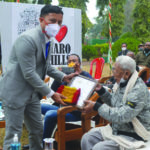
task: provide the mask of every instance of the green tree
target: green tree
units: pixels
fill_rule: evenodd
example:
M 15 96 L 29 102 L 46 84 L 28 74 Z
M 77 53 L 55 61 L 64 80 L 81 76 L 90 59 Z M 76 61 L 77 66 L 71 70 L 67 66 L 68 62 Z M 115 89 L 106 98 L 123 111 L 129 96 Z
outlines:
M 44 0 L 44 4 L 51 4 L 52 0 Z
M 87 35 L 88 39 L 97 39 L 101 38 L 101 33 L 103 29 L 102 27 L 103 25 L 103 19 L 98 17 L 96 19 L 97 24 L 95 24 L 87 31 Z
M 136 3 L 135 8 L 133 13 L 134 19 L 133 30 L 136 37 L 142 42 L 146 42 L 148 38 L 149 40 L 150 38 L 150 0 L 136 0 Z
M 89 1 L 87 0 L 59 0 L 59 5 L 63 7 L 67 7 L 78 8 L 82 10 L 82 42 L 84 42 L 85 34 L 87 32 L 88 28 L 92 26 L 92 25 L 88 18 L 86 14 L 86 8 L 87 10 L 86 3 L 87 2 Z
M 123 30 L 123 33 L 128 32 L 132 32 L 133 23 L 134 21 L 133 15 L 132 15 L 136 0 L 126 0 L 126 4 L 124 6 L 124 12 L 125 18 L 125 22 Z
M 111 0 L 112 8 L 111 12 L 112 20 L 111 29 L 112 27 L 112 36 L 113 40 L 117 40 L 115 39 L 117 38 L 121 35 L 123 27 L 124 27 L 124 7 L 123 7 L 126 1 L 127 0 L 120 0 L 122 1 L 116 0 Z M 108 23 L 109 23 L 108 13 L 109 9 L 108 4 L 109 4 L 109 0 L 97 0 L 97 6 L 100 10 L 99 11 L 99 16 L 102 16 L 104 19 L 103 30 L 102 34 L 108 38 L 109 36 L 109 27 Z
M 45 4 L 51 4 L 52 0 L 38 0 L 38 3 L 37 0 L 33 0 L 32 3 Z

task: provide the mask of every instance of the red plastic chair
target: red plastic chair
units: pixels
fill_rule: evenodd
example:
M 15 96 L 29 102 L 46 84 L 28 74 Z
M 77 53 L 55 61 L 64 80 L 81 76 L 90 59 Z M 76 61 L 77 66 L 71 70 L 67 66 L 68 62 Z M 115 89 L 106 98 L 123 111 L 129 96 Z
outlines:
M 102 74 L 102 71 L 104 66 L 105 60 L 102 58 L 96 58 L 91 62 L 90 67 L 90 74 L 92 77 L 93 69 L 93 65 L 96 64 L 95 72 L 94 77 L 96 79 L 100 79 Z

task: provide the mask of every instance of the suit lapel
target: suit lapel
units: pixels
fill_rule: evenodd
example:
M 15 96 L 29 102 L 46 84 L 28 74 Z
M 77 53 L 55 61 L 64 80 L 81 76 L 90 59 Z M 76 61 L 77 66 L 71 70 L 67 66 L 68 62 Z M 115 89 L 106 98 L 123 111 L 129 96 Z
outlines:
M 42 48 L 44 59 L 46 60 L 45 54 L 46 56 L 45 48 L 46 50 L 45 43 L 46 45 L 45 35 L 42 31 L 41 26 L 38 27 L 38 28 L 40 36 L 39 37 L 42 44 Z
M 51 53 L 53 50 L 53 45 L 54 43 L 52 39 L 50 42 L 50 45 L 48 53 L 47 60 L 45 60 L 50 62 L 50 59 Z
M 46 48 L 45 43 L 42 43 L 42 48 L 45 61 L 46 59 Z

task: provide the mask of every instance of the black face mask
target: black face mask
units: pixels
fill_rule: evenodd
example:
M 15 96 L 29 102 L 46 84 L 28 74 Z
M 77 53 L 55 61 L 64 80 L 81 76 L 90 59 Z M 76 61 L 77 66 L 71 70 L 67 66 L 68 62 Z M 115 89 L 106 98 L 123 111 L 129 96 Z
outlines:
M 146 48 L 144 50 L 147 54 L 150 50 L 150 49 Z

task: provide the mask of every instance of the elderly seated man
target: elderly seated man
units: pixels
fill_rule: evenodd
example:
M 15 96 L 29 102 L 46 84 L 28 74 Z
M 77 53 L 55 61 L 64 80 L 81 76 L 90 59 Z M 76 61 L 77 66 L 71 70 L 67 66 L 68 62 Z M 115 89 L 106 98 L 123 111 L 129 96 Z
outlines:
M 93 111 L 93 110 L 98 111 L 99 115 L 110 122 L 112 124 L 102 127 L 94 128 L 87 133 L 83 135 L 81 142 L 81 146 L 82 150 L 119 150 L 120 147 L 132 150 L 140 147 L 144 145 L 143 141 L 147 141 L 150 137 L 150 99 L 149 92 L 145 84 L 142 79 L 138 77 L 138 74 L 136 70 L 136 64 L 134 60 L 128 56 L 119 56 L 116 60 L 114 71 L 114 76 L 116 80 L 116 84 L 114 86 L 112 94 L 107 91 L 99 84 L 96 88 L 97 93 L 99 94 L 102 99 L 104 103 L 93 102 L 88 100 L 85 101 L 85 105 L 83 111 L 87 113 Z
M 57 123 L 57 110 L 60 108 L 58 103 L 54 103 L 53 105 L 45 104 L 41 104 L 41 106 L 42 114 L 45 115 L 44 120 L 44 129 L 43 138 L 49 138 L 51 137 Z M 75 71 L 79 73 L 80 75 L 90 78 L 92 78 L 90 74 L 87 72 L 82 70 L 81 67 L 81 62 L 80 57 L 76 54 L 72 54 L 68 56 L 68 64 L 73 63 L 74 63 L 74 67 Z M 73 112 L 66 114 L 66 121 L 77 121 L 81 120 L 81 112 L 79 111 L 73 111 Z M 55 80 L 51 87 L 53 89 L 51 90 L 57 91 L 57 88 L 62 84 L 66 85 L 66 83 L 63 83 L 55 82 Z

